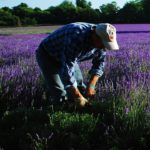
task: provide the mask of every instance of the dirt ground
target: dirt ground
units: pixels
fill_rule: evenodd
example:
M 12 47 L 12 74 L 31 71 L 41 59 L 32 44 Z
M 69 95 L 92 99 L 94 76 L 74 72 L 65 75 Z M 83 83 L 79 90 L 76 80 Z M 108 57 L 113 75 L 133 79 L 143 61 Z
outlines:
M 52 25 L 50 26 L 42 26 L 26 27 L 0 27 L 0 35 L 8 35 L 23 34 L 35 34 L 44 33 L 48 33 L 53 31 L 61 26 L 62 25 Z

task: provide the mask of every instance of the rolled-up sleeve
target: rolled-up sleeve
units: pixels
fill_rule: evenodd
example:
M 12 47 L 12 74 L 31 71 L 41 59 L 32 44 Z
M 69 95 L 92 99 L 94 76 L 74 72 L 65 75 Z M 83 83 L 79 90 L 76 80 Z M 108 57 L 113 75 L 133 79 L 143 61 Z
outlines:
M 97 49 L 94 55 L 94 57 L 92 61 L 92 66 L 89 72 L 90 75 L 95 75 L 102 76 L 104 72 L 105 62 L 106 52 L 101 49 Z

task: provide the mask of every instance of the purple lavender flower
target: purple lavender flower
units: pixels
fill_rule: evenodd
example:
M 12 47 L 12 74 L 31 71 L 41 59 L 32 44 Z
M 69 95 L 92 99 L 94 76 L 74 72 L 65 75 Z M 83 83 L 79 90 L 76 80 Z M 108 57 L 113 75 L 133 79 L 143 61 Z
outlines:
M 98 97 L 105 97 L 109 96 L 109 93 L 118 94 L 126 99 L 130 99 L 130 91 L 143 90 L 147 94 L 148 102 L 150 99 L 150 42 L 150 24 L 137 25 L 115 25 L 118 31 L 117 39 L 120 46 L 120 51 L 109 51 L 107 52 L 105 73 L 97 85 L 98 93 L 97 92 Z M 39 44 L 41 40 L 47 36 L 46 34 L 35 34 L 30 35 L 26 35 L 4 36 L 0 36 L 0 100 L 5 100 L 6 99 L 13 102 L 18 101 L 21 103 L 23 101 L 27 102 L 34 101 L 38 102 L 45 98 L 45 91 L 44 86 L 43 79 L 35 58 L 35 51 Z M 87 76 L 88 70 L 91 66 L 90 61 L 81 64 L 81 68 L 82 68 L 85 79 L 87 82 Z

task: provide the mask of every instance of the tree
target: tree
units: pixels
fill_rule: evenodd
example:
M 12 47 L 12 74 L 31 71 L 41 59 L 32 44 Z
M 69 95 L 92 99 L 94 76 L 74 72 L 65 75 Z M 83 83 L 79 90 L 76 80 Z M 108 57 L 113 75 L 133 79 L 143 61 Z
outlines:
M 35 12 L 41 12 L 42 10 L 40 8 L 36 7 L 32 10 Z
M 97 23 L 101 22 L 101 15 L 98 9 L 84 8 L 84 9 L 80 7 L 78 7 L 77 10 L 77 16 L 76 20 L 82 22 L 86 22 Z
M 2 7 L 1 9 L 5 11 L 6 12 L 12 13 L 12 9 L 8 7 Z
M 71 2 L 67 0 L 66 0 L 59 5 L 57 6 L 65 9 L 71 8 L 75 8 L 75 7 L 72 2 Z
M 132 1 L 125 4 L 123 8 L 119 11 L 119 21 L 123 23 L 125 22 L 129 23 L 133 23 L 140 22 L 143 20 L 143 7 L 141 1 L 139 1 L 135 0 L 137 1 Z
M 19 5 L 12 8 L 12 9 L 8 7 L 2 7 L 0 10 L 0 25 L 18 26 L 23 25 L 45 24 L 64 24 L 77 21 L 82 21 L 96 23 L 102 22 L 119 23 L 135 23 L 150 22 L 150 0 L 132 0 L 124 5 L 123 8 L 120 9 L 115 1 L 112 2 L 107 4 L 104 4 L 97 9 L 93 9 L 91 6 L 91 2 L 87 2 L 86 0 L 76 0 L 76 5 L 75 5 L 69 0 L 64 0 L 60 5 L 53 7 L 49 7 L 49 8 L 45 10 L 41 10 L 40 8 L 36 7 L 34 9 L 29 7 L 27 4 L 23 3 L 19 4 Z
M 61 24 L 67 23 L 75 21 L 76 15 L 76 8 L 73 4 L 72 2 L 66 0 L 66 1 L 63 2 L 59 5 L 55 7 L 51 7 L 46 10 L 51 13 L 51 19 L 52 23 L 56 23 Z
M 33 9 L 33 15 L 32 13 L 33 19 L 34 17 L 37 22 L 37 24 L 46 24 L 51 23 L 51 16 L 50 12 L 49 12 L 45 10 L 41 10 L 40 8 L 36 7 Z
M 34 17 L 33 19 L 34 13 L 34 12 L 32 8 L 28 7 L 28 5 L 24 3 L 21 3 L 21 4 L 15 7 L 13 7 L 13 9 L 12 13 L 20 18 L 22 24 L 25 25 L 29 24 L 30 25 L 36 24 L 36 21 Z
M 29 7 L 28 9 L 28 5 L 24 3 L 21 3 L 20 5 L 13 7 L 13 14 L 20 17 L 20 19 L 23 18 L 28 17 L 31 11 L 32 11 Z
M 91 8 L 91 2 L 87 2 L 86 0 L 76 0 L 76 5 L 77 7 L 86 8 Z
M 10 12 L 6 11 L 2 10 L 4 9 L 0 9 L 0 17 L 1 15 L 0 20 L 0 26 L 20 26 L 21 25 L 19 17 L 12 15 Z
M 100 11 L 103 17 L 103 21 L 106 22 L 115 22 L 117 16 L 118 10 L 119 12 L 119 7 L 118 7 L 116 2 L 113 1 L 112 3 L 104 4 L 101 6 L 100 7 Z
M 150 22 L 150 0 L 142 0 L 143 7 L 144 15 L 144 19 L 146 22 Z

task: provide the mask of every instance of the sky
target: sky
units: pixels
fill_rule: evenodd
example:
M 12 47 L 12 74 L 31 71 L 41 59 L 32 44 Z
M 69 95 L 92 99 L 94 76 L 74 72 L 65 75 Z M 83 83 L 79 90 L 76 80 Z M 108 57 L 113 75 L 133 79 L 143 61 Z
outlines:
M 46 9 L 51 6 L 56 6 L 63 2 L 65 0 L 0 0 L 0 8 L 3 7 L 5 7 L 6 6 L 11 8 L 20 4 L 20 3 L 24 3 L 28 4 L 28 6 L 33 8 L 38 7 L 42 9 L 42 10 Z M 113 0 L 86 0 L 87 2 L 91 2 L 92 4 L 92 8 L 99 8 L 99 6 L 101 6 L 103 4 L 112 3 L 110 2 L 115 1 L 117 3 L 117 7 L 118 5 L 121 9 L 123 7 L 125 3 L 130 1 L 132 0 L 115 0 L 117 1 Z M 68 0 L 71 1 L 75 4 L 75 0 Z

